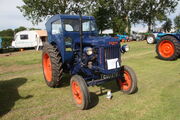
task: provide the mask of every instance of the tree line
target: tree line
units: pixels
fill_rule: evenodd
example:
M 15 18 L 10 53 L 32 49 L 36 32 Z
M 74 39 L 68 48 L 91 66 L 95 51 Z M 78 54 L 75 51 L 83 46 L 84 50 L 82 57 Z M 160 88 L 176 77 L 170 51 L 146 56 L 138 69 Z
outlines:
M 36 24 L 46 19 L 50 16 L 57 14 L 71 14 L 76 13 L 76 10 L 80 10 L 83 14 L 84 15 L 93 15 L 96 19 L 97 24 L 100 31 L 102 31 L 106 29 L 112 28 L 114 32 L 121 33 L 130 33 L 131 25 L 134 24 L 139 23 L 143 23 L 147 24 L 148 28 L 148 31 L 151 31 L 156 21 L 166 21 L 168 24 L 163 26 L 165 27 L 169 25 L 168 21 L 168 15 L 174 12 L 175 12 L 179 0 L 23 0 L 24 4 L 24 5 L 18 7 L 25 17 L 29 20 L 34 24 Z M 176 27 L 179 27 L 179 18 L 176 18 L 175 23 Z

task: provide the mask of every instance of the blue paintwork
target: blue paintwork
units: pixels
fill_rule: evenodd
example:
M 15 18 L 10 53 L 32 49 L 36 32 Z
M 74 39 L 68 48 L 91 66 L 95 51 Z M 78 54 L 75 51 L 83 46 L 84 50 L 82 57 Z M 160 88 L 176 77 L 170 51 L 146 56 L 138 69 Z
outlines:
M 65 31 L 65 29 L 63 23 L 64 20 L 67 19 L 79 20 L 80 18 L 79 16 L 71 15 L 59 15 L 59 14 L 52 17 L 48 20 L 46 24 L 46 28 L 48 33 L 48 42 L 56 45 L 62 57 L 62 60 L 63 64 L 67 64 L 68 65 L 72 75 L 77 74 L 83 74 L 83 78 L 86 80 L 93 80 L 93 81 L 90 82 L 86 84 L 91 85 L 92 85 L 100 83 L 109 79 L 110 78 L 104 79 L 106 78 L 102 79 L 101 76 L 102 75 L 116 74 L 119 73 L 120 69 L 121 68 L 119 68 L 108 70 L 106 60 L 109 59 L 120 58 L 121 53 L 120 55 L 121 50 L 120 41 L 117 39 L 110 37 L 100 37 L 98 36 L 98 32 L 97 30 L 93 31 L 83 32 L 83 48 L 88 47 L 92 47 L 96 53 L 89 56 L 84 53 L 82 59 L 80 56 L 80 36 L 79 32 L 69 32 Z M 62 26 L 60 29 L 61 33 L 57 34 L 52 34 L 52 28 L 51 24 L 60 19 Z M 71 38 L 72 40 L 72 51 L 66 51 L 65 48 L 65 43 L 64 39 L 66 39 L 67 38 Z M 94 22 L 96 22 L 95 21 L 94 17 L 90 16 L 82 16 L 83 21 L 84 20 L 90 20 Z M 92 60 L 93 62 L 92 67 L 91 69 L 87 67 L 87 62 Z M 94 79 L 95 80 L 99 80 L 98 82 L 96 81 L 95 83 Z M 95 57 L 97 59 L 92 59 Z
M 179 42 L 180 40 L 180 30 L 176 31 L 178 32 L 172 33 L 159 33 L 156 38 L 156 42 L 162 38 L 162 37 L 167 36 L 171 36 L 175 37 Z
M 117 34 L 119 35 L 114 36 L 117 37 L 118 40 L 122 41 L 123 40 L 127 41 L 128 39 L 128 35 L 121 35 Z
M 0 50 L 2 47 L 2 39 L 0 37 Z

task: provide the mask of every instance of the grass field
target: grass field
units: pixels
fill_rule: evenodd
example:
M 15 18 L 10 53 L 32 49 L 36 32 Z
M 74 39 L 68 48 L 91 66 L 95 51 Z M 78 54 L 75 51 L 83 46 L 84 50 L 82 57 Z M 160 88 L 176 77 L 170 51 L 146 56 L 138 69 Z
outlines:
M 126 95 L 117 90 L 115 81 L 110 82 L 102 85 L 104 93 L 100 94 L 100 87 L 89 87 L 93 103 L 91 109 L 83 111 L 77 109 L 72 100 L 69 84 L 69 75 L 64 75 L 63 83 L 62 87 L 53 89 L 48 87 L 47 86 L 44 81 L 41 65 L 41 51 L 28 51 L 12 53 L 11 55 L 0 55 L 0 114 L 2 120 L 47 120 L 45 119 L 54 120 L 124 120 L 180 120 L 180 58 L 176 61 L 163 61 L 156 58 L 155 45 L 149 45 L 144 42 L 131 42 L 129 43 L 131 50 L 122 56 L 123 64 L 130 66 L 135 70 L 138 78 L 138 92 L 132 95 Z M 113 96 L 112 100 L 108 100 L 106 97 L 106 91 L 112 88 Z

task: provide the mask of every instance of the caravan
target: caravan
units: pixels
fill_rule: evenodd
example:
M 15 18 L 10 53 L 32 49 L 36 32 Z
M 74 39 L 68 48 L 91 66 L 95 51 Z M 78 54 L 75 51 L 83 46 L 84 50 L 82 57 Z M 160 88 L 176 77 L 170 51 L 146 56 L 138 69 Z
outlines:
M 16 33 L 15 38 L 14 36 L 14 41 L 12 43 L 12 47 L 15 48 L 32 48 L 34 47 L 37 51 L 39 48 L 39 47 L 43 46 L 43 42 L 46 41 L 47 37 L 47 32 L 44 30 L 35 30 L 31 31 L 23 31 Z

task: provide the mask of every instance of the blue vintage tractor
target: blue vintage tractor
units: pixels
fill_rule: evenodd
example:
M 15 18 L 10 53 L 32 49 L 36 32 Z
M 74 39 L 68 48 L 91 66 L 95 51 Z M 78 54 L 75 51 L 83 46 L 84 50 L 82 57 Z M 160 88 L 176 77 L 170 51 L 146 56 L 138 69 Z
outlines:
M 176 60 L 180 55 L 180 30 L 179 30 L 175 33 L 159 33 L 156 38 L 157 43 L 156 46 L 156 51 L 158 55 L 159 58 L 165 60 Z
M 126 40 L 126 43 L 129 39 L 128 35 L 123 35 L 117 34 L 114 38 L 118 39 L 120 42 L 125 42 Z
M 46 24 L 46 28 L 48 33 L 48 42 L 45 42 L 44 44 L 42 56 L 42 62 L 44 77 L 46 82 L 49 87 L 56 87 L 60 86 L 62 82 L 63 72 L 70 72 L 71 76 L 70 84 L 72 92 L 72 95 L 77 106 L 81 109 L 88 109 L 91 102 L 90 95 L 88 90 L 88 86 L 100 85 L 107 81 L 116 80 L 118 86 L 121 91 L 125 93 L 130 94 L 135 92 L 137 88 L 137 80 L 135 72 L 129 67 L 121 65 L 121 54 L 129 50 L 128 45 L 120 46 L 120 41 L 115 39 L 111 37 L 99 37 L 94 17 L 90 16 L 60 15 L 59 14 L 52 17 L 48 20 Z

